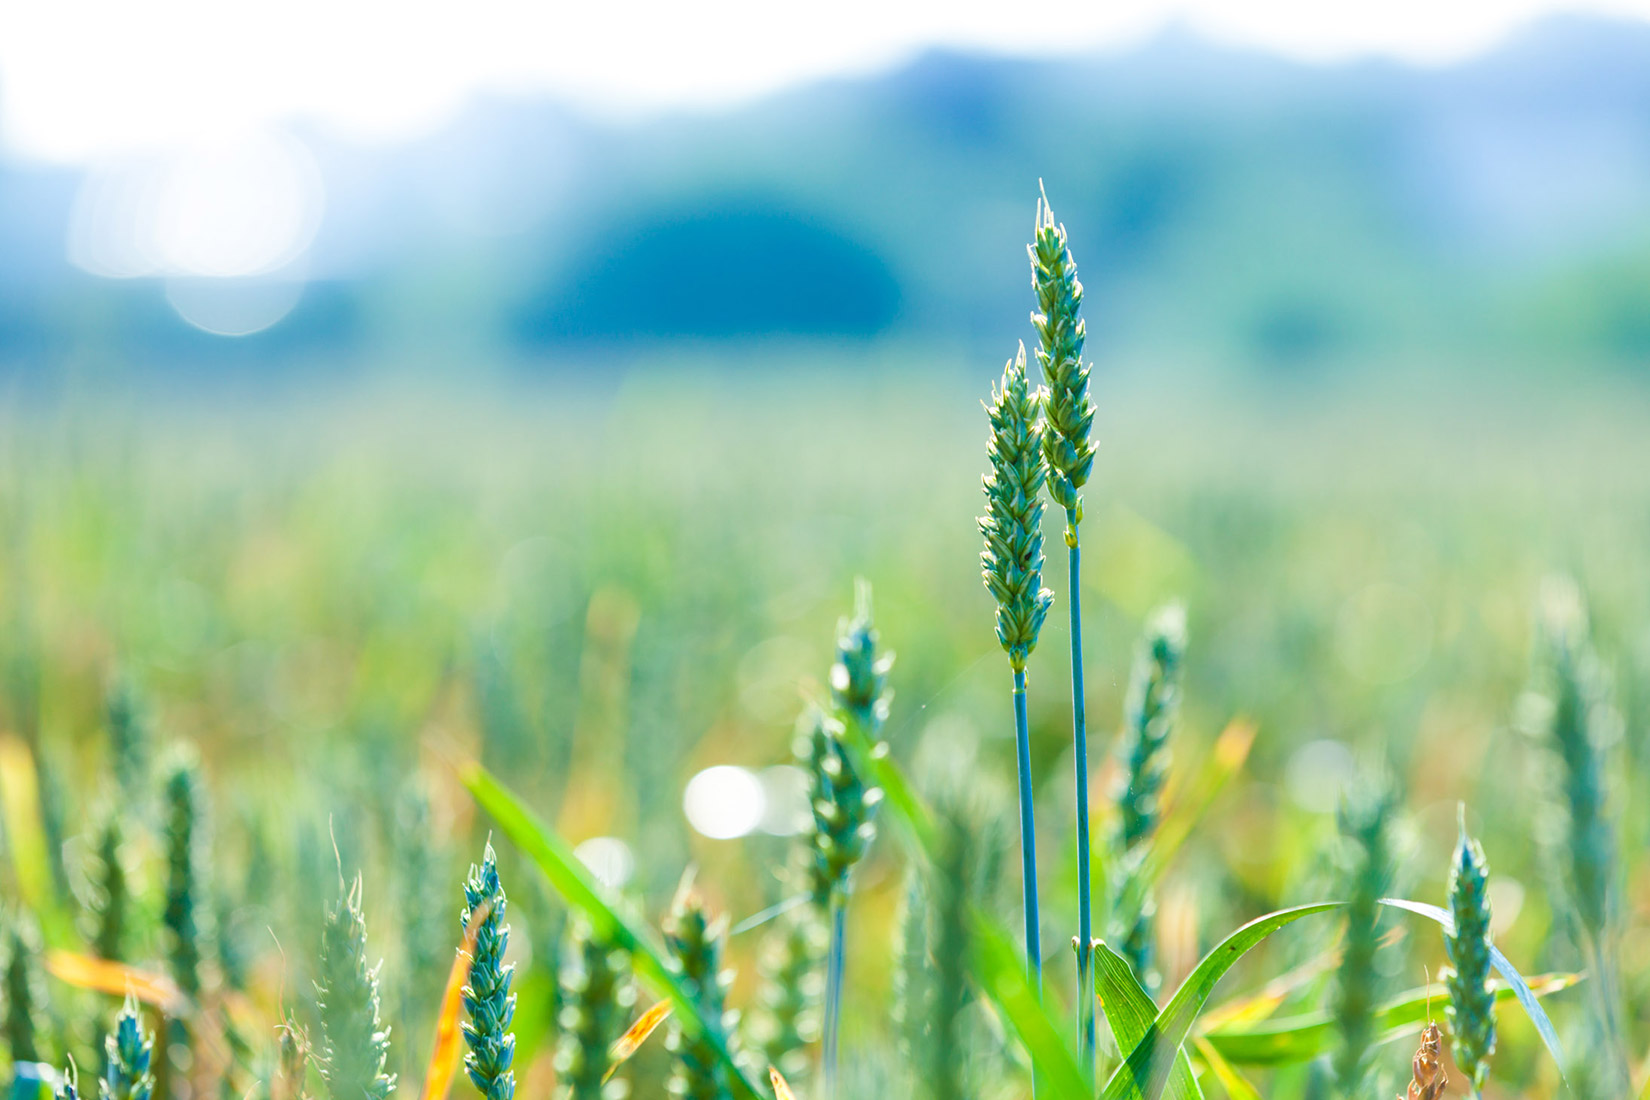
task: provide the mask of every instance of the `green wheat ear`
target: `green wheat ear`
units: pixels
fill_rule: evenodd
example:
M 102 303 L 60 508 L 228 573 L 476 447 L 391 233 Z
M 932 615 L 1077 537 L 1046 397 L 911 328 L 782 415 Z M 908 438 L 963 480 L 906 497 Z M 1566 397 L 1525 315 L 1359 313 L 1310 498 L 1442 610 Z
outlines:
M 358 873 L 348 891 L 328 913 L 323 927 L 320 966 L 322 978 L 317 989 L 324 1044 L 323 1075 L 335 1100 L 384 1100 L 395 1090 L 396 1076 L 384 1072 L 390 1044 L 389 1029 L 380 1025 L 379 968 L 367 965 L 366 932 L 361 906 L 362 880 Z
M 1612 704 L 1607 673 L 1592 646 L 1585 600 L 1577 583 L 1567 578 L 1550 578 L 1542 588 L 1540 640 L 1545 649 L 1550 715 L 1546 731 L 1556 759 L 1567 859 L 1563 884 L 1583 933 L 1582 946 L 1588 955 L 1594 1032 L 1581 1067 L 1589 1077 L 1577 1086 L 1595 1086 L 1607 1095 L 1624 1094 L 1629 1087 L 1617 944 L 1617 840 L 1608 802 L 1607 768 L 1610 748 L 1621 736 L 1621 719 Z
M 1161 815 L 1161 796 L 1169 764 L 1169 741 L 1179 716 L 1181 675 L 1187 647 L 1186 613 L 1183 604 L 1171 603 L 1150 614 L 1134 662 L 1125 703 L 1125 726 L 1121 746 L 1124 768 L 1119 800 L 1121 843 L 1126 851 L 1148 839 L 1155 831 Z
M 105 713 L 113 770 L 121 792 L 131 806 L 141 806 L 147 803 L 151 763 L 151 742 L 149 722 L 138 690 L 127 677 L 119 677 L 111 685 L 105 698 Z
M 981 557 L 983 580 L 997 603 L 996 632 L 1015 672 L 1023 672 L 1053 600 L 1053 593 L 1042 586 L 1043 548 L 1041 491 L 1047 476 L 1037 404 L 1027 382 L 1024 345 L 1007 365 L 987 407 L 991 430 L 987 448 L 991 470 L 982 480 L 988 508 L 977 524 L 986 544 Z
M 1583 927 L 1594 940 L 1604 937 L 1612 922 L 1615 851 L 1614 830 L 1606 811 L 1605 749 L 1618 735 L 1617 719 L 1609 703 L 1605 672 L 1591 645 L 1585 607 L 1579 589 L 1569 580 L 1550 580 L 1544 588 L 1541 629 L 1550 671 L 1550 739 L 1557 754 L 1568 827 L 1569 885 Z
M 1445 934 L 1446 951 L 1454 970 L 1445 977 L 1451 1000 L 1446 1010 L 1451 1030 L 1452 1050 L 1456 1063 L 1478 1094 L 1482 1089 L 1497 1040 L 1494 1012 L 1495 995 L 1489 984 L 1491 973 L 1491 905 L 1487 890 L 1488 866 L 1481 846 L 1466 834 L 1464 805 L 1461 809 L 1460 837 L 1449 879 L 1449 900 L 1455 928 Z
M 192 747 L 181 745 L 173 749 L 164 774 L 166 875 L 164 922 L 171 973 L 179 988 L 193 999 L 199 997 L 203 984 L 203 962 L 208 954 L 208 902 L 205 881 L 205 797 L 198 758 Z
M 1067 542 L 1074 541 L 1082 516 L 1079 489 L 1088 481 L 1094 458 L 1091 435 L 1094 410 L 1089 394 L 1089 367 L 1081 358 L 1087 330 L 1080 313 L 1084 293 L 1063 225 L 1056 224 L 1045 194 L 1039 198 L 1034 243 L 1028 247 L 1038 308 L 1031 318 L 1041 343 L 1036 352 L 1045 387 L 1041 400 L 1045 423 L 1041 446 L 1048 468 L 1048 485 L 1051 497 L 1068 512 Z
M 812 901 L 823 910 L 846 896 L 850 885 L 850 875 L 875 835 L 875 813 L 883 798 L 881 789 L 867 782 L 860 772 L 842 724 L 812 709 L 803 717 L 798 755 L 805 751 L 809 767 L 814 843 L 809 881 Z M 885 752 L 885 746 L 878 745 L 877 756 Z
M 718 1029 L 725 1043 L 733 1044 L 738 1015 L 727 1008 L 727 994 L 734 975 L 721 963 L 728 928 L 725 919 L 712 920 L 693 882 L 691 869 L 683 878 L 664 923 L 664 936 L 687 992 L 711 1026 Z M 715 1042 L 689 1031 L 673 1016 L 667 1044 L 676 1061 L 669 1084 L 671 1094 L 684 1100 L 731 1100 L 733 1083 Z
M 151 1068 L 154 1038 L 144 1029 L 135 999 L 128 994 L 114 1026 L 104 1041 L 104 1071 L 99 1083 L 99 1100 L 150 1100 L 155 1084 Z
M 42 1061 L 41 1034 L 47 1018 L 45 1006 L 45 985 L 38 971 L 38 962 L 42 950 L 39 932 L 31 918 L 23 912 L 16 912 L 6 923 L 6 959 L 3 980 L 5 998 L 4 1029 L 9 1052 L 14 1063 Z
M 1336 1080 L 1344 1097 L 1360 1096 L 1375 1036 L 1378 983 L 1374 959 L 1379 946 L 1380 899 L 1388 894 L 1392 877 L 1391 831 L 1398 800 L 1390 778 L 1384 769 L 1373 769 L 1343 798 L 1338 819 L 1346 859 L 1347 924 L 1344 948 L 1333 992 L 1332 1008 L 1342 1043 L 1332 1059 Z
M 764 945 L 760 967 L 763 977 L 761 1043 L 768 1063 L 778 1068 L 793 1087 L 805 1082 L 810 1068 L 809 1048 L 820 1039 L 819 1007 L 823 993 L 822 964 L 826 956 L 827 934 L 814 905 L 800 905 L 785 913 Z
M 856 583 L 854 615 L 839 622 L 835 660 L 830 671 L 830 688 L 833 707 L 847 720 L 855 722 L 870 743 L 877 742 L 889 714 L 892 696 L 886 681 L 894 661 L 894 654 L 879 650 L 879 634 L 874 625 L 871 586 L 861 578 Z
M 555 1066 L 558 1079 L 558 1100 L 622 1100 L 629 1092 L 628 1082 L 618 1077 L 603 1081 L 609 1069 L 609 1049 L 625 1030 L 635 1004 L 635 992 L 625 954 L 595 936 L 587 920 L 576 919 L 568 933 L 567 957 L 572 965 L 564 965 L 560 977 L 562 995 Z
M 85 862 L 84 930 L 95 954 L 102 959 L 122 961 L 126 958 L 130 896 L 130 885 L 125 859 L 125 837 L 120 813 L 111 807 L 102 813 L 95 828 L 94 840 Z
M 513 1100 L 515 1082 L 512 1065 L 516 1039 L 511 1030 L 517 998 L 510 990 L 515 965 L 503 963 L 510 931 L 504 920 L 507 900 L 497 872 L 496 855 L 489 842 L 480 868 L 473 866 L 464 884 L 465 908 L 462 925 L 467 932 L 473 920 L 479 920 L 468 980 L 461 993 L 468 1018 L 461 1027 L 469 1050 L 464 1061 L 467 1074 L 487 1100 Z
M 1161 817 L 1161 796 L 1169 768 L 1170 740 L 1179 716 L 1182 671 L 1187 647 L 1186 617 L 1183 605 L 1172 603 L 1156 610 L 1148 618 L 1133 665 L 1126 699 L 1124 728 L 1119 745 L 1122 765 L 1117 797 L 1118 819 L 1117 847 L 1127 875 L 1137 874 Z M 1135 911 L 1117 914 L 1125 923 L 1118 929 L 1121 953 L 1147 988 L 1155 986 L 1156 976 L 1153 968 L 1154 902 L 1148 890 L 1140 892 Z

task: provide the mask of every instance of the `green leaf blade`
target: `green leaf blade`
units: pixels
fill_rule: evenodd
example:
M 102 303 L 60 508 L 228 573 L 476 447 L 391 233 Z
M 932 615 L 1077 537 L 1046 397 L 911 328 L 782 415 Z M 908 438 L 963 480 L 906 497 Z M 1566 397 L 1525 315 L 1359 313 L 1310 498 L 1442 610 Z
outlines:
M 1340 908 L 1343 902 L 1330 902 L 1301 906 L 1268 914 L 1242 926 L 1204 957 L 1171 999 L 1107 1084 L 1101 1100 L 1160 1100 L 1166 1088 L 1176 1053 L 1186 1040 L 1195 1021 L 1218 982 L 1242 956 L 1279 929 L 1303 917 Z M 1162 1057 L 1164 1051 L 1171 1052 L 1171 1057 Z

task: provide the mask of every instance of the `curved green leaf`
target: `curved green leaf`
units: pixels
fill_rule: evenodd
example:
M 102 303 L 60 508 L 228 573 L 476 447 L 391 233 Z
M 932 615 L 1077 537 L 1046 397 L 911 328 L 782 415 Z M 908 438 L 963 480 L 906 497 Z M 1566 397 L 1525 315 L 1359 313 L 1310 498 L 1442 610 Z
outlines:
M 1344 903 L 1328 902 L 1291 908 L 1263 916 L 1239 928 L 1200 961 L 1106 1085 L 1101 1100 L 1161 1100 L 1176 1054 L 1219 980 L 1245 954 L 1273 932 L 1305 916 L 1338 908 Z
M 559 894 L 590 921 L 594 934 L 630 955 L 637 976 L 674 1004 L 677 1018 L 707 1039 L 742 1090 L 756 1100 L 765 1095 L 734 1057 L 721 1022 L 706 1019 L 669 962 L 664 948 L 606 902 L 596 881 L 574 853 L 572 847 L 550 826 L 542 821 L 478 763 L 460 766 L 460 778 L 480 806 L 492 816 L 508 839 L 533 860 Z
M 1322 1011 L 1274 1019 L 1250 1025 L 1217 1027 L 1201 1033 L 1198 1040 L 1211 1046 L 1231 1064 L 1259 1066 L 1304 1063 L 1334 1048 L 1339 1036 L 1332 1014 Z M 1410 990 L 1376 1009 L 1376 1044 L 1413 1034 L 1416 1026 L 1428 1018 L 1429 1008 L 1443 1005 L 1449 995 L 1443 982 Z M 1545 996 L 1577 984 L 1581 976 L 1573 974 L 1551 974 L 1534 979 L 1530 985 L 1537 996 Z M 1505 982 L 1492 982 L 1497 1002 L 1515 1000 L 1517 992 Z
M 1264 1100 L 1258 1089 L 1234 1067 L 1228 1063 L 1206 1038 L 1194 1038 L 1195 1047 L 1211 1072 L 1220 1083 L 1230 1100 Z
M 1519 972 L 1499 949 L 1491 945 L 1490 951 L 1492 964 L 1513 990 L 1517 999 L 1531 1020 L 1558 1067 L 1561 1077 L 1568 1083 L 1565 1075 L 1566 1059 L 1555 1029 L 1531 988 Z M 1450 912 L 1438 906 L 1406 899 L 1383 898 L 1380 903 L 1398 908 L 1432 919 L 1447 931 L 1453 935 L 1454 923 Z
M 1139 982 L 1127 962 L 1101 941 L 1094 951 L 1095 987 L 1100 997 L 1104 1016 L 1120 1051 L 1132 1051 L 1149 1031 L 1157 1016 L 1157 1006 Z M 1168 1094 L 1176 1100 L 1202 1100 L 1202 1093 L 1183 1047 L 1168 1083 Z

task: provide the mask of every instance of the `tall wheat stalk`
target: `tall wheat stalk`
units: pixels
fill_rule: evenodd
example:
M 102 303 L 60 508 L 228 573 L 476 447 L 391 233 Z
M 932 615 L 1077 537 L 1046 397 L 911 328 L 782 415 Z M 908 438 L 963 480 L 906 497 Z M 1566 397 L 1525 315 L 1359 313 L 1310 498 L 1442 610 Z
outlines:
M 1044 428 L 1041 440 L 1050 496 L 1067 513 L 1064 538 L 1068 551 L 1068 600 L 1069 604 L 1079 910 L 1076 949 L 1079 1045 L 1084 1065 L 1092 1076 L 1095 1044 L 1095 1021 L 1093 988 L 1088 755 L 1082 645 L 1080 525 L 1083 513 L 1080 489 L 1087 481 L 1095 457 L 1090 439 L 1094 412 L 1088 389 L 1089 367 L 1081 359 L 1087 329 L 1080 314 L 1083 292 L 1064 226 L 1055 222 L 1045 194 L 1039 199 L 1033 245 L 1028 246 L 1038 309 L 1031 317 L 1041 342 L 1036 352 L 1045 386 L 1041 394 Z
M 1028 389 L 1024 346 L 1007 365 L 987 407 L 991 428 L 987 451 L 992 470 L 983 479 L 988 511 L 977 521 L 985 542 L 981 567 L 986 586 L 997 601 L 996 633 L 1010 661 L 1013 683 L 1027 969 L 1035 988 L 1040 988 L 1041 970 L 1034 814 L 1026 701 L 1026 665 L 1054 596 L 1041 583 L 1043 550 L 1041 490 L 1047 476 L 1035 396 Z

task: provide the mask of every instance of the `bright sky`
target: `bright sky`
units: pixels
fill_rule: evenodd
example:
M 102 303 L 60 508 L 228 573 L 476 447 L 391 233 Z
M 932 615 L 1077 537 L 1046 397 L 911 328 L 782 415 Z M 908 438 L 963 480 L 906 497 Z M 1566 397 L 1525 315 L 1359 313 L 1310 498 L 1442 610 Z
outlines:
M 1447 61 L 1482 49 L 1531 16 L 1579 5 L 1575 0 L 1042 0 L 1035 5 L 944 0 L 578 0 L 144 0 L 0 0 L 0 139 L 15 154 L 78 163 L 138 149 L 186 146 L 292 117 L 310 117 L 358 139 L 395 139 L 431 127 L 476 92 L 533 90 L 555 94 L 587 110 L 622 114 L 674 105 L 711 106 L 739 101 L 800 80 L 883 68 L 929 45 L 947 45 L 1026 54 L 1069 52 L 1127 44 L 1175 20 L 1222 41 L 1262 46 L 1312 60 L 1375 52 L 1426 62 Z M 1588 10 L 1650 17 L 1650 0 L 1578 0 Z

